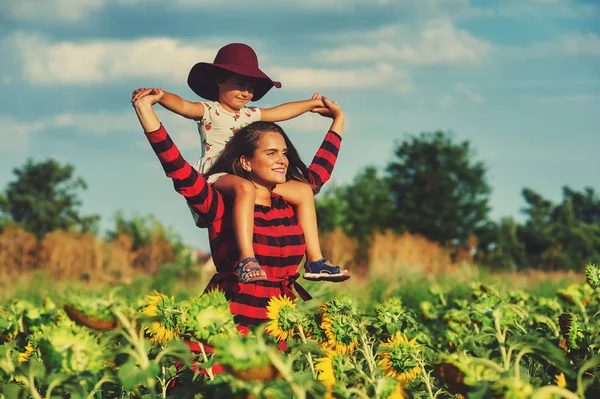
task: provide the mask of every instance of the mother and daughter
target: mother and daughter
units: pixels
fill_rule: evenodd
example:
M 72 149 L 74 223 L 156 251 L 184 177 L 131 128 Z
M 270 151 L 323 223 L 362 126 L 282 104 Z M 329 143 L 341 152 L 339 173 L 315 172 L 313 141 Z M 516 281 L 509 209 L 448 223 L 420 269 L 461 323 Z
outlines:
M 266 320 L 266 308 L 270 297 L 285 294 L 295 299 L 292 288 L 305 300 L 311 297 L 296 283 L 298 266 L 306 254 L 303 278 L 315 281 L 344 281 L 350 277 L 348 271 L 332 264 L 323 256 L 319 243 L 314 196 L 330 177 L 340 146 L 345 116 L 338 105 L 317 93 L 309 100 L 292 102 L 269 108 L 248 107 L 248 102 L 260 100 L 272 87 L 281 88 L 281 83 L 272 80 L 260 70 L 255 50 L 244 44 L 232 43 L 220 49 L 213 63 L 200 62 L 191 69 L 188 79 L 189 87 L 204 100 L 191 102 L 157 88 L 141 88 L 133 92 L 132 102 L 141 125 L 167 176 L 173 180 L 176 191 L 185 197 L 197 226 L 208 228 L 211 252 L 217 271 L 206 289 L 222 289 L 231 302 L 230 309 L 240 326 L 258 325 Z M 307 112 L 314 112 L 334 120 L 311 164 L 307 168 L 282 128 L 274 122 L 288 120 Z M 193 166 L 185 161 L 153 110 L 156 103 L 182 116 L 196 121 L 202 142 L 201 158 Z

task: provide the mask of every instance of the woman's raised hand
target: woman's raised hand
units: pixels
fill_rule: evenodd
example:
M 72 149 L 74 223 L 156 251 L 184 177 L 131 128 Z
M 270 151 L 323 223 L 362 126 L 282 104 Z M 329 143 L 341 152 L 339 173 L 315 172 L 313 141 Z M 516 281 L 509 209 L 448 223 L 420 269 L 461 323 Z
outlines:
M 333 102 L 328 99 L 324 96 L 322 96 L 321 99 L 323 103 L 323 107 L 314 108 L 311 112 L 315 112 L 325 117 L 333 118 L 334 119 L 340 116 L 343 116 L 343 111 L 337 102 Z
M 159 88 L 143 88 L 137 90 L 133 92 L 132 96 L 132 100 L 131 100 L 134 105 L 142 105 L 140 104 L 149 105 L 153 105 L 161 100 L 164 94 L 163 90 Z

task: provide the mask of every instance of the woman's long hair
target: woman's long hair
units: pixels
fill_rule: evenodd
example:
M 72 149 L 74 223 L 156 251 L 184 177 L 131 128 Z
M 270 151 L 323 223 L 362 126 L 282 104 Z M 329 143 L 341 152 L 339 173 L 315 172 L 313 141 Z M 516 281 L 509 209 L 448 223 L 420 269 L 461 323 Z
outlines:
M 254 153 L 263 134 L 267 132 L 275 132 L 281 134 L 284 139 L 287 149 L 287 157 L 289 162 L 286 174 L 286 181 L 293 180 L 303 182 L 311 186 L 314 192 L 318 193 L 318 187 L 310 183 L 306 177 L 307 168 L 305 164 L 301 159 L 296 149 L 284 131 L 278 124 L 271 122 L 258 121 L 250 124 L 242 128 L 235 133 L 209 169 L 204 175 L 206 177 L 218 173 L 224 173 L 236 175 L 251 181 L 251 173 L 247 172 L 242 166 L 240 161 L 241 155 L 250 159 L 254 157 Z

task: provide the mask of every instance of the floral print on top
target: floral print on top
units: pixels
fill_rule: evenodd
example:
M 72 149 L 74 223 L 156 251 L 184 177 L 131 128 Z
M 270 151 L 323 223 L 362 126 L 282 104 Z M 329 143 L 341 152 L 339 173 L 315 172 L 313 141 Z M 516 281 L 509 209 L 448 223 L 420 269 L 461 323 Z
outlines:
M 200 119 L 196 120 L 202 144 L 201 149 L 201 158 L 194 164 L 194 168 L 201 173 L 205 173 L 213 163 L 215 159 L 221 152 L 232 136 L 241 128 L 255 121 L 260 121 L 261 115 L 259 108 L 251 107 L 242 107 L 238 112 L 230 112 L 226 110 L 216 101 L 202 101 L 204 108 L 204 116 Z

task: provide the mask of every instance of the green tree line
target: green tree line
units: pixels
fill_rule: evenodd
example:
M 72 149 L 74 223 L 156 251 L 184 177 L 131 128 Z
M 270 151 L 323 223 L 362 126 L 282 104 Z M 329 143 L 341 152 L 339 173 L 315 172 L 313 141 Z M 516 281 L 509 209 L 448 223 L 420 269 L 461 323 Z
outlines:
M 62 164 L 53 159 L 37 162 L 29 159 L 23 166 L 13 169 L 14 178 L 0 195 L 0 230 L 7 225 L 16 224 L 41 239 L 49 232 L 59 230 L 74 230 L 99 235 L 100 216 L 96 214 L 88 215 L 81 215 L 82 201 L 79 196 L 82 191 L 88 188 L 83 178 L 76 176 L 74 167 L 69 164 Z M 122 212 L 116 212 L 114 216 L 114 227 L 105 232 L 104 237 L 107 241 L 113 240 L 123 233 L 133 237 L 133 251 L 151 244 L 153 234 L 160 233 L 163 238 L 175 245 L 176 251 L 181 252 L 184 247 L 181 238 L 171 230 L 166 229 L 153 215 L 127 215 Z
M 374 233 L 389 230 L 421 235 L 442 245 L 466 246 L 475 236 L 477 257 L 481 262 L 495 268 L 515 271 L 531 268 L 547 270 L 581 270 L 587 262 L 600 263 L 600 197 L 589 187 L 580 192 L 564 186 L 562 202 L 554 203 L 527 187 L 523 188 L 522 195 L 526 205 L 523 211 L 524 219 L 521 223 L 509 216 L 495 222 L 489 218 L 491 189 L 487 181 L 487 166 L 477 158 L 469 141 L 458 142 L 448 132 L 438 131 L 413 135 L 396 144 L 393 158 L 383 170 L 368 166 L 347 185 L 330 186 L 316 201 L 320 230 L 327 231 L 340 227 L 347 235 L 356 239 L 365 253 Z M 15 177 L 0 195 L 0 225 L 18 224 L 41 239 L 49 231 L 74 229 L 98 233 L 99 215 L 81 215 L 80 193 L 87 188 L 86 181 L 75 175 L 73 166 L 50 159 L 39 163 L 29 160 L 22 166 L 13 170 Z M 153 232 L 160 223 L 151 216 L 128 217 L 120 212 L 115 215 L 115 227 L 104 235 L 109 241 L 123 232 L 133 237 L 135 246 L 147 245 Z M 182 243 L 176 234 L 168 232 L 172 242 Z
M 369 166 L 346 185 L 330 186 L 316 202 L 320 228 L 326 231 L 340 227 L 348 236 L 356 238 L 361 246 L 367 247 L 374 233 L 389 230 L 419 234 L 442 245 L 465 246 L 474 236 L 477 240 L 476 255 L 481 262 L 497 269 L 517 271 L 532 268 L 546 270 L 581 270 L 587 262 L 600 262 L 600 196 L 589 186 L 580 192 L 563 186 L 563 200 L 559 203 L 554 203 L 527 187 L 523 188 L 522 195 L 526 205 L 522 210 L 525 221 L 518 222 L 510 216 L 497 221 L 491 221 L 489 201 L 491 189 L 487 181 L 487 166 L 477 159 L 469 141 L 456 142 L 448 132 L 436 131 L 410 136 L 395 146 L 394 157 L 382 171 Z

